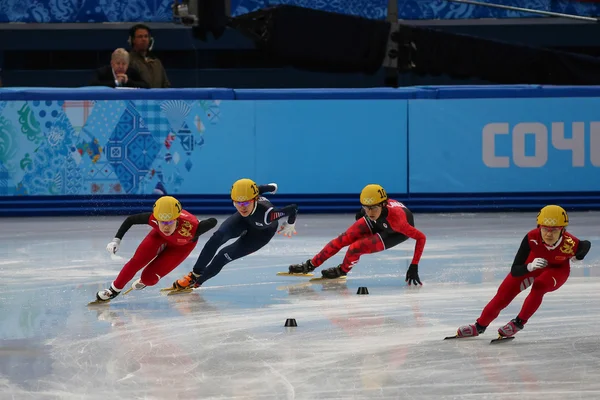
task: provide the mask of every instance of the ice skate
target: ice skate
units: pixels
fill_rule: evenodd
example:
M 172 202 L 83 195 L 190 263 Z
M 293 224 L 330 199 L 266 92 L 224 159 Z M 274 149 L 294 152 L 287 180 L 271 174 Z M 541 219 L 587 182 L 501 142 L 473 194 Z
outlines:
M 296 274 L 305 275 L 309 274 L 313 271 L 314 271 L 316 267 L 312 265 L 312 263 L 310 259 L 305 262 L 300 264 L 294 264 L 289 266 L 289 274 L 295 275 Z
M 333 267 L 328 269 L 322 270 L 321 273 L 322 274 L 321 278 L 316 278 L 310 280 L 312 281 L 323 280 L 346 279 L 347 275 L 348 274 L 341 269 L 341 265 L 336 266 L 338 267 Z
M 471 324 L 459 327 L 455 336 L 450 336 L 443 339 L 454 339 L 471 337 L 475 337 L 485 332 L 486 328 L 482 326 L 477 323 Z
M 145 288 L 147 286 L 141 282 L 141 278 L 140 278 L 135 281 L 132 284 L 131 288 L 122 294 L 125 295 L 127 294 L 133 290 L 141 290 Z
M 196 276 L 193 272 L 187 273 L 187 275 L 173 283 L 172 287 L 168 288 L 161 289 L 161 292 L 169 292 L 168 295 L 178 293 L 189 293 L 194 289 L 200 287 L 202 283 L 200 281 L 201 275 Z
M 332 280 L 337 279 L 346 279 L 347 273 L 343 271 L 342 272 L 341 265 L 336 266 L 338 267 L 334 267 L 321 271 L 322 275 L 320 278 L 314 278 L 309 281 L 312 281 Z
M 517 317 L 506 324 L 502 327 L 498 329 L 498 338 L 490 341 L 491 344 L 502 342 L 506 342 L 514 339 L 514 335 L 519 331 L 523 329 L 524 325 L 521 320 Z
M 96 300 L 89 303 L 90 305 L 95 304 L 99 304 L 106 303 L 118 296 L 121 293 L 112 284 L 109 288 L 101 290 L 102 291 L 97 292 L 96 296 Z
M 498 332 L 499 336 L 504 337 L 513 337 L 516 333 L 524 328 L 524 326 L 521 321 L 518 317 L 512 320 L 502 327 L 498 329 Z
M 147 285 L 146 285 L 141 282 L 141 278 L 139 279 L 137 279 L 134 283 L 133 281 L 132 288 L 134 290 L 140 290 L 144 289 Z
M 338 267 L 333 267 L 322 271 L 322 277 L 328 279 L 336 279 L 342 277 L 344 277 L 348 274 L 341 269 L 341 265 L 336 266 Z

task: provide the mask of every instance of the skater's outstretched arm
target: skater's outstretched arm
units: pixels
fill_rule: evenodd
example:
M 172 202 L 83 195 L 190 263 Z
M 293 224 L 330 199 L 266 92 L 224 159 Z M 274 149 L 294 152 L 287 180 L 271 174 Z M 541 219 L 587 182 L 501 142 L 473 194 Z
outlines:
M 290 238 L 297 233 L 295 229 L 295 222 L 298 209 L 297 204 L 291 204 L 293 205 L 288 205 L 282 208 L 273 208 L 269 209 L 265 215 L 265 223 L 268 225 L 278 220 L 287 216 L 287 221 L 283 222 L 280 227 L 278 233 Z
M 120 242 L 125 234 L 133 225 L 140 224 L 149 224 L 149 219 L 152 213 L 148 212 L 146 213 L 141 213 L 132 215 L 126 218 L 120 227 L 118 231 L 112 241 L 108 244 L 106 248 L 109 253 L 115 254 L 118 250 L 120 246 Z
M 126 218 L 123 222 L 115 236 L 115 238 L 121 240 L 127 231 L 134 225 L 143 224 L 149 224 L 149 219 L 152 214 L 150 211 L 145 213 L 141 213 L 132 215 Z
M 287 216 L 288 217 L 287 222 L 290 225 L 295 223 L 296 218 L 298 210 L 298 206 L 296 204 L 292 204 L 279 208 L 272 208 L 268 210 L 265 214 L 265 223 L 268 225 L 275 221 Z
M 390 225 L 393 230 L 415 240 L 416 241 L 413 259 L 411 263 L 418 265 L 426 243 L 426 236 L 420 230 L 409 224 L 406 215 L 403 211 L 399 212 L 394 212 L 390 210 L 387 218 Z
M 217 220 L 214 218 L 207 218 L 209 219 L 199 221 L 198 227 L 192 240 L 191 239 L 192 242 L 196 242 L 201 235 L 214 228 L 217 224 Z
M 526 262 L 529 255 L 531 251 L 529 244 L 529 240 L 527 235 L 525 235 L 518 250 L 512 265 L 511 270 L 511 275 L 515 277 L 523 276 L 529 272 Z
M 261 194 L 268 193 L 274 194 L 277 192 L 278 186 L 276 183 L 271 183 L 264 185 L 259 185 L 258 187 L 260 196 Z

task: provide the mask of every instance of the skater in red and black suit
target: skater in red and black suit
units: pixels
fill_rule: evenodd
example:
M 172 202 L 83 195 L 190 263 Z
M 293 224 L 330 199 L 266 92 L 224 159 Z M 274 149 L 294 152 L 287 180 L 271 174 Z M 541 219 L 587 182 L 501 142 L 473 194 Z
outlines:
M 555 205 L 548 205 L 541 209 L 537 217 L 537 227 L 526 234 L 522 241 L 511 268 L 511 272 L 506 276 L 493 299 L 486 305 L 476 323 L 458 328 L 456 336 L 461 338 L 477 336 L 485 331 L 489 324 L 496 319 L 501 311 L 509 305 L 518 294 L 531 286 L 531 291 L 525 299 L 518 316 L 499 329 L 498 333 L 501 338 L 511 337 L 520 331 L 541 305 L 544 295 L 557 290 L 567 281 L 570 273 L 570 262 L 573 258 L 577 260 L 583 260 L 591 248 L 591 243 L 586 240 L 580 240 L 565 230 L 569 222 L 567 213 L 562 207 Z
M 125 234 L 133 225 L 140 224 L 149 225 L 152 229 L 140 244 L 133 256 L 124 266 L 110 287 L 100 291 L 96 294 L 97 302 L 106 302 L 115 298 L 139 270 L 143 269 L 141 277 L 131 284 L 133 289 L 140 290 L 148 286 L 152 286 L 182 263 L 186 259 L 196 246 L 198 237 L 216 226 L 218 220 L 211 218 L 200 221 L 193 215 L 184 210 L 178 200 L 170 196 L 163 196 L 156 201 L 153 208 L 153 212 L 142 213 L 129 216 L 122 224 L 115 237 L 107 246 L 107 250 L 111 253 L 116 253 Z
M 307 273 L 311 272 L 337 253 L 344 247 L 349 246 L 342 264 L 322 271 L 323 278 L 334 279 L 346 275 L 359 260 L 362 255 L 379 252 L 393 247 L 411 238 L 416 240 L 414 256 L 406 274 L 406 281 L 410 285 L 422 285 L 418 273 L 418 266 L 426 241 L 426 236 L 420 231 L 414 227 L 414 219 L 411 211 L 398 201 L 388 198 L 386 192 L 380 185 L 370 184 L 363 189 L 360 195 L 360 201 L 363 207 L 356 216 L 357 221 L 339 236 L 328 243 L 317 255 L 303 263 L 290 265 L 289 273 Z

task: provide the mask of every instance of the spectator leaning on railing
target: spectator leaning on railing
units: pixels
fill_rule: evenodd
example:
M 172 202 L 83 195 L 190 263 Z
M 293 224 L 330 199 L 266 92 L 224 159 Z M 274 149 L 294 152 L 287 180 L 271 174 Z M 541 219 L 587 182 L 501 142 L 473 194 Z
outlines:
M 130 28 L 128 41 L 131 47 L 130 54 L 131 66 L 139 71 L 144 81 L 152 88 L 167 88 L 172 87 L 170 83 L 165 70 L 160 60 L 151 53 L 154 43 L 150 28 L 142 24 L 137 24 Z
M 89 84 L 93 86 L 107 86 L 112 87 L 149 88 L 150 86 L 145 82 L 143 80 L 138 71 L 129 67 L 129 54 L 124 48 L 119 48 L 112 53 L 110 65 L 102 67 L 96 70 L 94 79 Z

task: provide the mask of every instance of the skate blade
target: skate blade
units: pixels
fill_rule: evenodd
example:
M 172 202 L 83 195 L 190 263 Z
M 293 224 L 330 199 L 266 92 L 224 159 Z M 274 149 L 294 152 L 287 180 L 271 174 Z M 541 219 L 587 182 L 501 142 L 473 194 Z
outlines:
M 174 290 L 167 292 L 167 296 L 177 295 L 184 294 L 192 293 L 193 292 L 193 288 L 187 288 L 183 289 Z
M 313 282 L 336 282 L 345 281 L 347 278 L 347 276 L 341 276 L 343 277 L 333 278 L 326 278 L 322 277 L 318 278 L 313 278 L 308 281 Z
M 123 296 L 128 294 L 129 293 L 134 289 L 132 288 L 129 289 L 122 294 Z
M 88 306 L 101 305 L 109 304 L 110 302 L 110 300 L 103 301 L 99 300 L 95 300 L 93 301 L 88 303 Z
M 302 273 L 297 273 L 281 272 L 277 272 L 277 275 L 280 276 L 290 276 L 307 277 L 311 277 L 315 275 L 311 273 L 304 274 Z
M 508 337 L 504 337 L 500 336 L 496 339 L 494 339 L 490 341 L 490 344 L 493 344 L 502 342 L 506 342 L 510 341 L 514 339 L 514 336 Z
M 179 290 L 180 289 L 177 289 L 173 287 L 166 287 L 168 288 L 164 288 L 160 289 L 160 292 L 167 292 Z
M 455 336 L 449 336 L 444 338 L 443 340 L 458 339 L 462 338 L 457 335 L 453 335 Z

